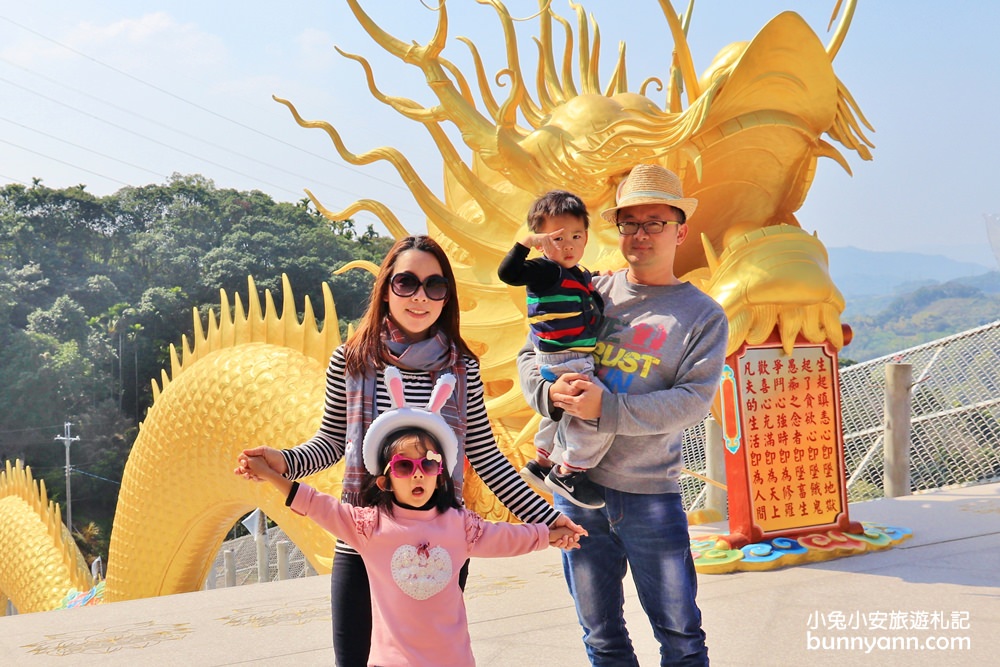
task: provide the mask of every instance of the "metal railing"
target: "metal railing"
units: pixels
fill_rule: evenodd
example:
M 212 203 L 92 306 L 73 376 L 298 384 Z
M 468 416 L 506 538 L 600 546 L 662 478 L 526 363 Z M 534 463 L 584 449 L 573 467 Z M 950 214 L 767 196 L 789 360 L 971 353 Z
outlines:
M 885 379 L 884 366 L 888 363 L 904 363 L 912 365 L 910 467 L 911 491 L 916 492 L 955 485 L 986 482 L 1000 477 L 1000 378 L 997 371 L 1000 366 L 1000 320 L 987 325 L 844 369 L 841 373 L 842 412 L 849 499 L 857 501 L 882 497 L 883 450 L 882 444 Z
M 911 492 L 916 492 L 963 484 L 982 483 L 1000 478 L 1000 325 L 999 321 L 840 370 L 841 401 L 849 502 L 883 498 L 883 447 L 886 364 L 904 363 L 912 365 L 910 465 Z M 684 460 L 689 469 L 704 474 L 707 467 L 705 459 L 705 427 L 700 424 L 686 432 L 684 442 Z M 685 476 L 681 479 L 685 505 L 690 510 L 704 507 L 705 483 L 695 477 Z
M 249 534 L 224 542 L 214 561 L 205 588 L 222 588 L 227 586 L 225 554 L 228 550 L 233 552 L 233 573 L 236 586 L 261 582 L 258 565 L 258 552 L 255 538 Z M 278 544 L 283 541 L 287 543 L 288 554 L 287 571 L 287 578 L 296 578 L 315 575 L 315 571 L 308 562 L 299 548 L 290 541 L 280 527 L 275 526 L 268 529 L 266 534 L 268 559 L 268 574 L 267 581 L 274 581 L 280 578 L 278 563 Z

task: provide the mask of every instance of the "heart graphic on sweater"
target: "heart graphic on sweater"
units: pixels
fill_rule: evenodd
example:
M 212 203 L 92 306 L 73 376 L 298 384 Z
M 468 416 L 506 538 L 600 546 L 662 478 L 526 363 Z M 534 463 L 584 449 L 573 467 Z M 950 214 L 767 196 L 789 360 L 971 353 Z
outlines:
M 391 560 L 391 568 L 393 579 L 402 591 L 416 600 L 424 600 L 440 592 L 447 586 L 453 571 L 451 559 L 447 551 L 439 546 L 431 548 L 426 542 L 416 546 L 403 544 L 395 552 Z

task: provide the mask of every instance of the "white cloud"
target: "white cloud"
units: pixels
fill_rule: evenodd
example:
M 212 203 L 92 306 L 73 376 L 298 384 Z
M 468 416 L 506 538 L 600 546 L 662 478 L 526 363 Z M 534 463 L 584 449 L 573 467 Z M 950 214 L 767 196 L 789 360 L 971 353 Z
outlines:
M 79 51 L 93 55 L 107 61 L 117 62 L 132 67 L 162 62 L 166 57 L 174 68 L 178 65 L 218 66 L 224 64 L 228 57 L 227 50 L 221 39 L 203 31 L 193 23 L 180 24 L 166 12 L 156 12 L 136 18 L 129 18 L 104 25 L 89 23 L 79 24 L 67 37 L 67 43 Z
M 135 18 L 129 18 L 103 24 L 85 21 L 63 30 L 48 30 L 44 35 L 18 33 L 20 39 L 3 50 L 3 57 L 22 66 L 36 69 L 56 62 L 68 67 L 75 65 L 90 66 L 89 58 L 134 73 L 148 69 L 167 70 L 222 67 L 229 61 L 229 54 L 224 42 L 217 36 L 206 32 L 193 23 L 180 23 L 166 12 L 154 12 Z
M 335 59 L 340 57 L 334 49 L 334 40 L 329 33 L 312 28 L 308 28 L 299 33 L 295 38 L 295 42 L 297 49 L 297 56 L 301 66 L 310 70 L 320 70 L 329 68 Z

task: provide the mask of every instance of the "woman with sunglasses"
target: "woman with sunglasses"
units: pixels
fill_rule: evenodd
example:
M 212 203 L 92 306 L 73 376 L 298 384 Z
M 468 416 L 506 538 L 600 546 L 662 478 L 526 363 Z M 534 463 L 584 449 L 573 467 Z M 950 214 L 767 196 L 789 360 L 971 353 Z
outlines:
M 243 457 L 264 456 L 270 467 L 292 481 L 334 465 L 342 458 L 346 459 L 342 500 L 353 505 L 363 505 L 362 488 L 371 477 L 363 464 L 360 443 L 373 420 L 392 406 L 382 381 L 386 366 L 401 368 L 405 381 L 407 402 L 415 404 L 426 402 L 437 379 L 444 374 L 454 374 L 457 386 L 440 413 L 458 436 L 460 462 L 466 457 L 486 485 L 513 514 L 525 522 L 572 528 L 575 538 L 564 538 L 559 547 L 574 545 L 582 530 L 530 489 L 497 447 L 486 412 L 478 360 L 460 335 L 456 284 L 452 268 L 441 246 L 427 236 L 408 236 L 396 242 L 387 255 L 376 278 L 368 309 L 353 336 L 333 352 L 328 368 L 324 412 L 320 428 L 310 440 L 286 451 L 262 446 L 243 451 Z M 331 599 L 333 610 L 333 642 L 337 664 L 342 667 L 367 665 L 372 625 L 368 576 L 364 563 L 353 547 L 338 540 L 331 576 Z M 453 479 L 456 500 L 462 497 L 461 467 Z M 255 475 L 241 463 L 234 472 L 251 478 Z M 463 565 L 459 584 L 464 587 L 468 567 Z
M 570 532 L 568 528 L 548 528 L 541 523 L 520 525 L 487 522 L 471 511 L 462 509 L 449 469 L 461 471 L 461 465 L 456 465 L 458 441 L 448 425 L 434 411 L 404 408 L 380 414 L 364 438 L 364 462 L 369 475 L 362 492 L 363 507 L 352 506 L 285 477 L 269 465 L 264 456 L 241 457 L 241 464 L 259 478 L 269 481 L 286 497 L 286 504 L 296 513 L 307 516 L 360 552 L 370 577 L 374 631 L 371 643 L 371 664 L 422 666 L 475 664 L 457 565 L 471 557 L 509 557 L 542 549 Z

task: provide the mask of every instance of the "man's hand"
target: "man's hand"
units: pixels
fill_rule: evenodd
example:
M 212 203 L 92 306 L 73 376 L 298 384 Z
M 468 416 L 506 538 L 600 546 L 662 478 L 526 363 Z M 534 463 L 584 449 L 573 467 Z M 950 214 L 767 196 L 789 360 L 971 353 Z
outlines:
M 601 386 L 594 383 L 585 375 L 577 373 L 568 373 L 561 376 L 549 387 L 549 397 L 553 406 L 562 410 L 571 416 L 583 419 L 595 419 L 600 417 L 602 398 L 604 390 Z

